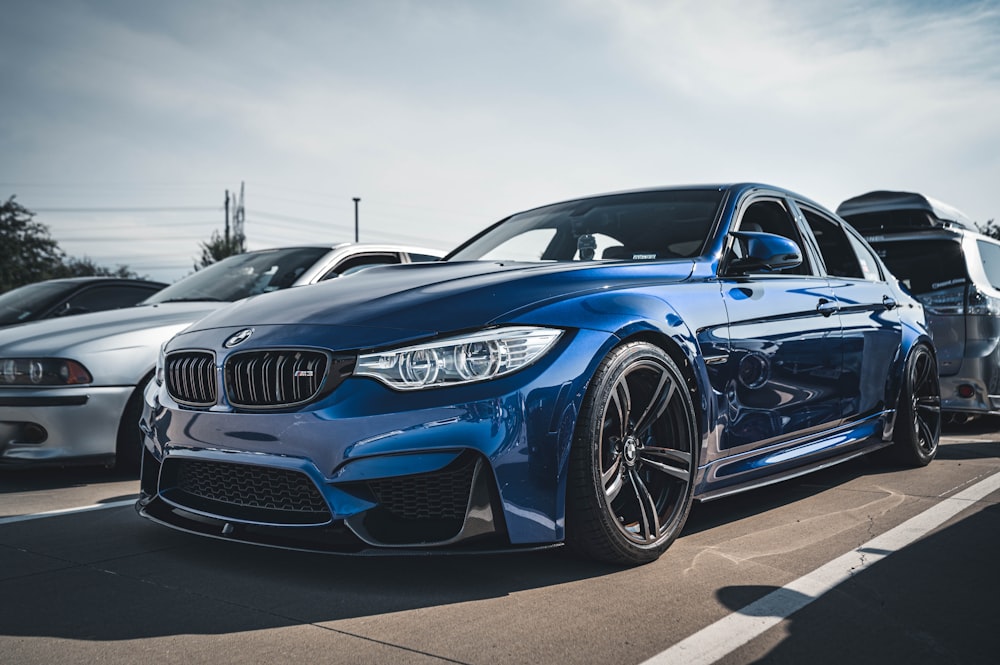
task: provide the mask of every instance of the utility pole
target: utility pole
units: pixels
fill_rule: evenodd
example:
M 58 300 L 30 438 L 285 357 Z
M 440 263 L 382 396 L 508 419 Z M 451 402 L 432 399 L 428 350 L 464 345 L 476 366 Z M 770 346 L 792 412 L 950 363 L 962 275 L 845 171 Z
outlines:
M 355 218 L 355 243 L 359 242 L 359 224 L 358 205 L 361 199 L 358 197 L 353 197 L 354 204 Z
M 225 192 L 225 233 L 224 237 L 225 241 L 225 247 L 228 249 L 230 245 L 230 214 L 229 210 L 230 200 L 229 192 L 228 188 Z
M 241 181 L 239 200 L 233 215 L 233 239 L 236 245 L 243 251 L 245 243 L 244 220 L 245 220 L 244 197 L 244 182 Z

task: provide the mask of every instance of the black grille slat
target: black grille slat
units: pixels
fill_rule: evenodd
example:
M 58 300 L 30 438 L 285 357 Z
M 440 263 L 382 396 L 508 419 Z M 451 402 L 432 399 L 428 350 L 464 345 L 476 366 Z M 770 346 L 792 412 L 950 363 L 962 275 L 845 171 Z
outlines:
M 324 523 L 333 518 L 320 491 L 308 476 L 298 471 L 280 468 L 223 462 L 183 459 L 167 459 L 164 464 L 161 486 L 165 498 L 181 507 L 230 518 L 263 523 L 294 524 Z
M 242 352 L 229 357 L 225 364 L 226 389 L 229 400 L 234 406 L 252 408 L 282 408 L 304 403 L 316 398 L 323 386 L 329 364 L 329 357 L 324 352 L 302 349 L 279 349 Z
M 164 375 L 169 395 L 178 403 L 191 406 L 211 406 L 217 402 L 217 392 L 216 369 L 214 355 L 208 352 L 179 352 L 167 355 Z

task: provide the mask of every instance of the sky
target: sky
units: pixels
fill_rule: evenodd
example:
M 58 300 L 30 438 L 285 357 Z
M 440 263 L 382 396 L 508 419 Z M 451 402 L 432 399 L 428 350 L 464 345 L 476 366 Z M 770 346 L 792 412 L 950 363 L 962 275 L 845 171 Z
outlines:
M 1000 0 L 492 0 L 290 0 L 275 1 L 229 0 L 3 0 L 0 31 L 0 200 L 15 195 L 67 254 L 170 283 L 192 272 L 204 242 L 225 228 L 224 197 L 243 186 L 247 248 L 354 241 L 356 210 L 360 241 L 415 244 L 446 250 L 510 213 L 578 196 L 660 185 L 752 181 L 786 187 L 833 209 L 846 198 L 877 189 L 917 191 L 955 206 L 979 223 L 1000 218 Z

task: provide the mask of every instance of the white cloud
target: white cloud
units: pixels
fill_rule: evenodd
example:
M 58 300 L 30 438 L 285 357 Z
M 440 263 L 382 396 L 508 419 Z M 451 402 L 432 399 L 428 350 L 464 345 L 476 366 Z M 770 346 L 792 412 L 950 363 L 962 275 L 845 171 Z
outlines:
M 42 215 L 56 239 L 125 232 L 130 224 L 147 230 L 119 249 L 107 242 L 62 243 L 65 249 L 109 263 L 155 264 L 134 246 L 169 223 L 173 229 L 152 251 L 187 270 L 200 242 L 221 225 L 222 191 L 246 180 L 251 244 L 351 239 L 354 196 L 361 196 L 362 239 L 426 237 L 450 245 L 510 211 L 577 195 L 658 184 L 751 179 L 787 186 L 829 205 L 866 190 L 887 187 L 917 189 L 955 205 L 981 221 L 997 216 L 993 187 L 1000 177 L 1000 41 L 998 2 L 959 2 L 943 8 L 917 2 L 670 1 L 461 2 L 285 3 L 32 3 L 15 0 L 0 31 L 0 72 L 11 94 L 0 124 L 0 182 L 29 207 L 218 206 L 217 211 L 163 217 L 146 215 Z

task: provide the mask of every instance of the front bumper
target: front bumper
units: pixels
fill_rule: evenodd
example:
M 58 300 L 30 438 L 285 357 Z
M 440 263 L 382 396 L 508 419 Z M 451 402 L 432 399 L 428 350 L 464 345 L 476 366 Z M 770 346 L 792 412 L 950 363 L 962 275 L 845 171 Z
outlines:
M 86 387 L 38 389 L 23 389 L 5 388 L 0 391 L 0 465 L 57 465 L 75 463 L 110 463 L 114 461 L 120 419 L 133 388 L 129 387 Z
M 564 529 L 566 462 L 581 401 L 594 360 L 611 341 L 608 335 L 582 331 L 576 335 L 571 353 L 553 354 L 558 361 L 531 367 L 506 378 L 458 388 L 398 393 L 369 378 L 349 378 L 322 401 L 302 409 L 263 413 L 238 412 L 224 405 L 198 410 L 180 407 L 161 389 L 149 386 L 141 426 L 145 435 L 139 514 L 160 523 L 197 534 L 286 548 L 352 553 L 376 549 L 395 551 L 485 551 L 546 547 L 562 542 Z

